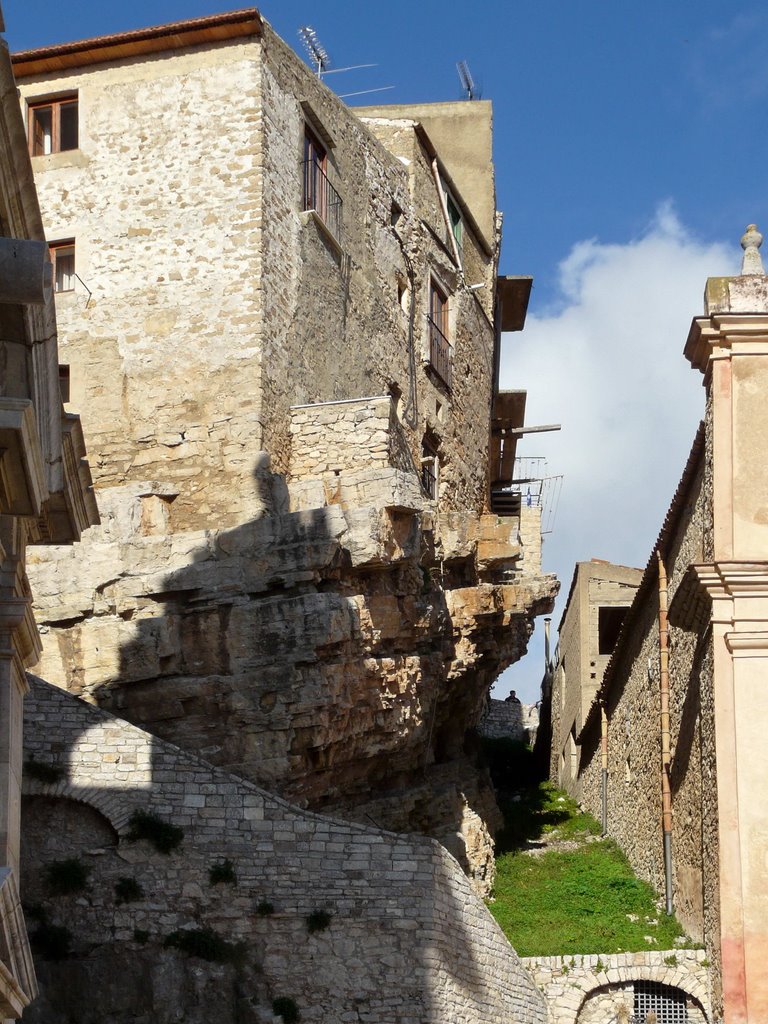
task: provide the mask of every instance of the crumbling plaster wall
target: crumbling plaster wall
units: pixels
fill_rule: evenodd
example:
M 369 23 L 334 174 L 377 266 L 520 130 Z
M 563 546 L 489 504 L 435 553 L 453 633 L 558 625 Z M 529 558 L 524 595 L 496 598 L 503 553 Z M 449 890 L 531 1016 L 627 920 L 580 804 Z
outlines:
M 453 859 L 436 843 L 308 814 L 41 681 L 33 682 L 25 728 L 27 760 L 61 769 L 61 780 L 48 783 L 26 778 L 27 809 L 25 901 L 45 904 L 48 924 L 67 927 L 72 935 L 73 961 L 39 962 L 42 997 L 29 1012 L 29 1021 L 57 1024 L 74 1016 L 85 1024 L 109 1020 L 119 1024 L 162 1024 L 179 1019 L 171 997 L 180 996 L 188 1022 L 271 1022 L 271 999 L 283 995 L 295 999 L 304 1021 L 368 1019 L 413 1024 L 447 1022 L 545 1024 L 545 1003 L 512 949 Z M 207 927 L 228 942 L 245 942 L 245 959 L 239 968 L 187 957 L 163 943 L 172 932 Z M 129 842 L 131 814 L 139 808 L 183 829 L 182 846 L 168 855 L 157 853 L 147 841 Z M 90 870 L 83 891 L 52 897 L 44 876 L 51 861 L 74 857 Z M 127 876 L 143 890 L 136 900 L 117 903 L 114 885 Z M 210 885 L 209 869 L 230 860 L 237 884 Z M 328 928 L 309 935 L 305 918 L 320 909 L 330 917 Z M 272 914 L 257 913 L 258 905 L 270 902 Z
M 719 924 L 717 920 L 717 846 L 712 647 L 708 628 L 700 632 L 671 624 L 669 667 L 670 697 L 673 881 L 674 909 L 688 934 L 705 945 L 711 964 L 719 965 Z M 658 593 L 655 579 L 633 608 L 626 637 L 618 646 L 606 703 L 608 718 L 608 832 L 625 851 L 634 869 L 659 892 L 664 891 L 660 766 L 661 762 L 659 672 Z M 669 584 L 669 602 L 671 606 L 689 565 L 711 559 L 711 451 L 708 443 L 686 494 L 680 498 L 678 520 L 664 554 Z M 587 808 L 599 817 L 601 802 L 601 773 L 599 724 L 596 720 L 582 747 L 581 767 L 582 797 Z M 713 974 L 713 1003 L 716 1015 L 720 1013 L 719 978 Z

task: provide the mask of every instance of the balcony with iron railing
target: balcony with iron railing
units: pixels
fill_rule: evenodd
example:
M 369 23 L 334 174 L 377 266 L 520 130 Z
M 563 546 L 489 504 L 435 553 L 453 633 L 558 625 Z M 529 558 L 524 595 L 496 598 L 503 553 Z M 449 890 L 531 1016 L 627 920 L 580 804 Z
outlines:
M 440 328 L 430 315 L 428 318 L 430 346 L 430 365 L 437 375 L 448 388 L 452 388 L 452 375 L 453 347 Z
M 312 158 L 303 162 L 303 211 L 313 211 L 323 223 L 337 243 L 341 245 L 342 209 L 342 200 L 339 194 L 330 182 L 325 172 L 319 163 Z

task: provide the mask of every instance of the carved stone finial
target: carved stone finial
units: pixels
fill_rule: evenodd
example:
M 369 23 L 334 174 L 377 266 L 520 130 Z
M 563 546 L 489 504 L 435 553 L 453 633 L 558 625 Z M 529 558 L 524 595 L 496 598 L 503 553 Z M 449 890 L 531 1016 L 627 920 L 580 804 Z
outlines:
M 759 250 L 763 240 L 763 236 L 758 230 L 756 224 L 749 224 L 741 240 L 741 245 L 744 251 L 744 255 L 742 260 L 741 275 L 765 275 Z

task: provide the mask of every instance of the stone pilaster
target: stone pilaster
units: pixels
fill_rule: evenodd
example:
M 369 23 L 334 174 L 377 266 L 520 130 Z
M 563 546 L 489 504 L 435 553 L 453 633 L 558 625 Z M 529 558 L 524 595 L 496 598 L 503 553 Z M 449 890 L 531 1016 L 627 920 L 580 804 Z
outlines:
M 713 563 L 695 567 L 699 582 L 710 596 L 714 663 L 714 700 L 719 842 L 719 895 L 724 1014 L 726 1024 L 756 1024 L 768 1019 L 768 815 L 765 798 L 765 747 L 768 730 L 768 465 L 764 454 L 768 430 L 768 279 L 762 274 L 757 247 L 761 239 L 752 226 L 744 238 L 745 270 L 741 277 L 709 279 L 706 294 L 706 316 L 695 320 L 686 346 L 686 357 L 703 373 L 711 399 L 711 418 L 707 425 L 712 445 Z

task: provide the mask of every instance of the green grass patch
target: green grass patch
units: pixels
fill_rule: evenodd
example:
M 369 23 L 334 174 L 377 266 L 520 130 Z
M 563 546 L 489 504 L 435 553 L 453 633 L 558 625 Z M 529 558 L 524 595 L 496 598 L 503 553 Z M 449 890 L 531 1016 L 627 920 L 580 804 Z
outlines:
M 683 932 L 676 919 L 659 911 L 657 897 L 650 886 L 636 878 L 625 856 L 611 839 L 597 839 L 600 825 L 589 815 L 581 811 L 572 799 L 544 782 L 537 787 L 517 792 L 502 791 L 499 801 L 507 821 L 500 838 L 496 882 L 490 910 L 519 954 L 525 956 L 588 954 L 673 948 Z M 537 854 L 527 852 L 546 841 L 553 847 Z

